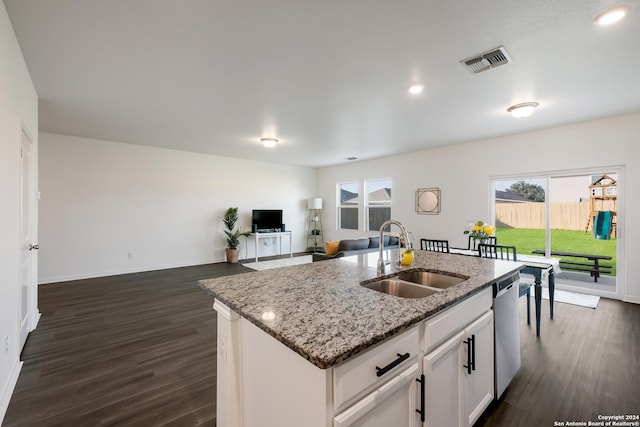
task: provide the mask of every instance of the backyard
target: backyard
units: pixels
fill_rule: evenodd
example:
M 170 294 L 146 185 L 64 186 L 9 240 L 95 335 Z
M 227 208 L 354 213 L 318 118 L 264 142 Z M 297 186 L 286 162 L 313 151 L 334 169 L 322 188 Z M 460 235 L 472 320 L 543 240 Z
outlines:
M 607 261 L 602 264 L 612 265 L 611 275 L 616 276 L 616 239 L 604 240 L 596 240 L 591 232 L 587 233 L 583 231 L 561 230 L 557 230 L 551 229 L 551 243 L 553 251 L 569 252 L 587 254 L 608 255 L 612 257 L 612 261 Z M 532 250 L 545 250 L 545 229 L 496 228 L 496 235 L 498 244 L 515 246 L 517 249 L 517 253 L 532 255 Z

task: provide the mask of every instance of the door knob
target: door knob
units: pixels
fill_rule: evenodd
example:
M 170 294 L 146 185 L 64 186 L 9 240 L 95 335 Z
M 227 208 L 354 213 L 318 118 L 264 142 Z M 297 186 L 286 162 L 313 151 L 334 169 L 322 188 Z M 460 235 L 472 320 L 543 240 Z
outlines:
M 30 244 L 29 247 L 30 252 L 32 250 L 37 250 L 39 249 L 39 245 L 35 244 L 37 245 L 34 245 Z

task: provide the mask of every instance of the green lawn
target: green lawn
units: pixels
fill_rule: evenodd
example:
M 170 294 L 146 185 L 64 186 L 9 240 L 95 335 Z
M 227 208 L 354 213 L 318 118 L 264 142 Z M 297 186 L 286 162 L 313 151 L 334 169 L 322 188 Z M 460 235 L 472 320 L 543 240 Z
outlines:
M 612 261 L 604 261 L 603 264 L 612 264 L 612 275 L 616 275 L 616 239 L 606 240 L 598 240 L 594 238 L 592 233 L 586 233 L 582 231 L 556 230 L 551 230 L 551 238 L 552 250 L 557 251 L 589 254 L 608 255 L 612 257 Z M 539 229 L 529 229 L 497 228 L 496 233 L 498 244 L 516 246 L 518 253 L 527 254 L 531 254 L 533 250 L 544 250 L 545 246 L 545 230 Z

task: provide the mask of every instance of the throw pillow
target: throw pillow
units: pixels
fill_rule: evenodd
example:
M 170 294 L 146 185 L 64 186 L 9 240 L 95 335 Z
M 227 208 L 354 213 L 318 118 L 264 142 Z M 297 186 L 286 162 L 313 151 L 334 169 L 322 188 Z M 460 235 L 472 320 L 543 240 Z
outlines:
M 333 242 L 328 240 L 325 244 L 325 251 L 326 255 L 334 255 L 337 253 L 338 249 L 339 242 L 337 241 Z

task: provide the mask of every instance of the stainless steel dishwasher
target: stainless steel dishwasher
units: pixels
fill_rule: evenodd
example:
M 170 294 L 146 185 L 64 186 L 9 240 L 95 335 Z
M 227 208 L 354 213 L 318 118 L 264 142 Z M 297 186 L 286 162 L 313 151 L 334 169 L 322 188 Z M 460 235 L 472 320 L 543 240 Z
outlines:
M 495 354 L 495 387 L 496 399 L 499 399 L 521 366 L 519 314 L 518 293 L 519 295 L 519 272 L 495 283 L 493 291 L 494 297 L 494 332 Z

